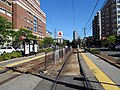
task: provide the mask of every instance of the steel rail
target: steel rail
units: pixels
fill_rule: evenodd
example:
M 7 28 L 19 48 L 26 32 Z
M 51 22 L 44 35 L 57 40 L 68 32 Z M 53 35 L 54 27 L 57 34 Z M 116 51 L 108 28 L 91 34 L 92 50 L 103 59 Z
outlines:
M 71 52 L 69 52 L 69 54 L 62 66 L 54 81 L 54 82 L 50 90 L 55 90 L 56 86 L 61 74 L 63 71 L 65 67 L 70 55 L 71 55 Z

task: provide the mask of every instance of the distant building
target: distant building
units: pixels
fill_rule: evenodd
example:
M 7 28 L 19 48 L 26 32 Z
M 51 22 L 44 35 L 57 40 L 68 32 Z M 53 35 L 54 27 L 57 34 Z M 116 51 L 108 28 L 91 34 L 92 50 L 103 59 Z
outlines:
M 92 22 L 92 26 L 93 34 L 94 41 L 99 41 L 101 38 L 101 12 L 99 11 L 96 15 L 95 17 L 94 15 L 94 18 Z
M 46 37 L 52 37 L 52 33 L 50 31 L 46 30 Z
M 73 31 L 73 40 L 77 40 L 78 39 L 78 35 L 77 31 Z
M 7 18 L 11 23 L 12 21 L 15 30 L 17 30 L 21 28 L 25 28 L 32 31 L 34 35 L 35 35 L 39 37 L 44 38 L 46 35 L 46 16 L 44 12 L 40 9 L 40 1 L 38 0 L 1 0 L 0 3 L 0 15 Z

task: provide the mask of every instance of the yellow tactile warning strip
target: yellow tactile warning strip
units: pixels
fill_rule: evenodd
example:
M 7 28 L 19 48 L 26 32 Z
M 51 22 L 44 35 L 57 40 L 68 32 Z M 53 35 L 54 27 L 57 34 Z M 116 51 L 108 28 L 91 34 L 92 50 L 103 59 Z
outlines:
M 0 70 L 3 70 L 3 67 L 0 67 Z
M 9 64 L 3 67 L 10 67 L 18 65 L 24 63 L 37 59 L 42 57 L 46 55 L 39 55 L 41 56 L 37 56 L 29 59 L 26 59 L 22 61 L 17 62 L 10 64 Z
M 103 73 L 90 59 L 83 53 L 81 53 L 82 56 L 85 61 L 90 69 L 99 81 L 99 82 L 103 82 L 105 83 L 101 83 L 101 84 L 105 90 L 120 90 L 120 89 L 117 85 L 116 87 L 115 84 L 111 79 L 110 81 L 110 78 Z M 80 52 L 82 52 L 81 49 Z

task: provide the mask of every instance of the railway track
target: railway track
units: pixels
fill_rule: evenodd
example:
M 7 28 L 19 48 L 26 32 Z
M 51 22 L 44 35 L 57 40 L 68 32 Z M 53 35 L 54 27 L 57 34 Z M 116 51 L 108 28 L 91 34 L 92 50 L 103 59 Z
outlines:
M 74 50 L 77 52 L 73 53 L 77 55 L 76 57 L 78 60 L 77 64 L 78 62 L 79 64 L 79 75 L 77 75 L 77 76 L 73 74 L 73 76 L 71 73 L 72 76 L 65 75 L 64 72 L 66 72 L 66 70 L 70 71 L 66 68 L 70 68 L 67 66 L 71 66 L 68 64 L 75 63 L 73 61 L 71 62 L 70 60 L 71 54 L 68 55 L 70 56 L 66 58 L 66 59 L 59 70 L 59 71 L 55 78 L 52 86 L 50 90 L 62 90 L 60 89 L 65 90 L 75 90 L 73 89 L 77 90 L 75 89 L 82 90 L 94 90 L 90 88 L 92 87 L 91 86 L 87 79 L 85 75 L 85 73 L 81 65 L 80 59 L 79 56 L 78 50 Z M 64 80 L 65 78 L 66 80 L 67 81 Z M 76 82 L 75 80 L 76 77 Z M 71 83 L 72 82 L 74 83 Z
M 1 84 L 3 84 L 11 80 L 12 79 L 16 78 L 18 76 L 22 73 L 30 74 L 46 80 L 48 80 L 52 82 L 53 82 L 51 86 L 48 90 L 62 90 L 60 89 L 67 90 L 77 90 L 75 89 L 82 90 L 91 90 L 91 87 L 86 77 L 79 58 L 79 54 L 77 50 L 76 51 L 75 53 L 72 53 L 72 51 L 68 52 L 65 57 L 64 60 L 58 62 L 55 66 L 54 68 L 54 64 L 53 60 L 51 59 L 49 59 L 53 57 L 53 55 L 49 55 L 46 57 L 45 57 L 46 59 L 42 61 L 43 60 L 36 60 L 25 64 L 18 67 L 11 67 L 5 68 L 7 69 L 3 72 L 2 73 L 6 72 L 10 70 L 14 71 L 12 72 L 16 72 L 20 73 L 19 75 L 17 75 L 11 77 L 0 83 Z M 38 71 L 42 71 L 43 70 L 47 70 L 46 76 L 39 73 Z M 50 71 L 49 70 L 53 69 L 57 69 L 56 70 L 56 71 L 54 70 L 54 74 Z M 51 75 L 52 78 L 47 77 L 47 75 Z M 49 62 L 47 63 L 45 65 L 45 62 Z M 48 60 L 52 60 L 52 61 L 48 61 Z M 73 59 L 77 58 L 76 59 L 76 60 Z M 48 56 L 49 58 L 47 58 Z M 46 67 L 47 65 L 47 69 Z M 74 58 L 71 58 L 72 57 Z M 50 74 L 51 73 L 53 74 Z

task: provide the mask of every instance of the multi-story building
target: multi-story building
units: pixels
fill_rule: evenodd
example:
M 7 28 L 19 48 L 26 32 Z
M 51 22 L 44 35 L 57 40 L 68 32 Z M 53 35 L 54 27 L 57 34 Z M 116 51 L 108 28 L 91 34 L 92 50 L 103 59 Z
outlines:
M 12 22 L 12 0 L 0 0 L 0 16 L 4 16 L 6 18 L 11 22 Z
M 46 37 L 52 37 L 52 32 L 51 32 L 47 30 L 46 31 Z
M 101 10 L 101 27 L 102 33 L 101 31 L 102 37 L 102 39 L 104 39 L 108 36 L 111 35 L 115 35 L 119 33 L 116 33 L 120 31 L 120 0 L 108 0 Z
M 73 40 L 77 40 L 78 39 L 78 35 L 77 31 L 73 31 Z
M 32 30 L 33 34 L 41 38 L 45 37 L 46 35 L 46 16 L 44 12 L 40 9 L 40 4 L 39 0 L 1 0 L 0 5 L 1 3 L 0 11 L 0 15 L 3 16 L 4 16 L 10 20 L 13 24 L 14 29 L 17 30 L 21 28 L 25 28 L 29 30 Z
M 95 17 L 94 15 L 94 18 L 92 22 L 92 26 L 93 34 L 94 41 L 99 41 L 101 38 L 101 12 L 99 11 L 96 15 Z

